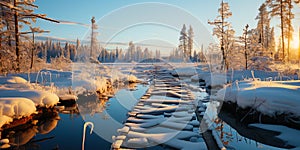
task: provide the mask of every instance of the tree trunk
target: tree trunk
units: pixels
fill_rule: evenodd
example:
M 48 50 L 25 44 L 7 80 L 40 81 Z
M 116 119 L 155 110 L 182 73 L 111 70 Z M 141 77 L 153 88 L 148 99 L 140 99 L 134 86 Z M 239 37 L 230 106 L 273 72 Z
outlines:
M 247 71 L 248 67 L 248 60 L 247 62 L 248 58 L 247 47 L 247 37 L 248 23 L 245 28 L 245 48 L 244 46 L 245 50 L 245 54 L 244 52 L 245 58 L 245 64 L 246 66 L 245 67 Z
M 15 51 L 16 49 L 16 58 L 17 56 L 16 61 L 17 64 L 16 69 L 18 71 L 20 71 L 20 65 L 19 67 L 20 63 L 19 44 L 19 34 L 18 19 L 18 14 L 17 10 L 15 10 L 14 17 L 15 25 L 14 23 L 15 27 L 15 42 L 16 46 Z M 16 0 L 14 0 L 14 4 L 15 8 L 17 6 L 16 4 Z
M 224 3 L 222 0 L 221 12 L 221 16 L 222 22 L 221 20 L 222 25 L 220 26 L 222 26 L 221 41 L 221 48 L 223 60 L 222 61 L 222 68 L 220 69 L 224 70 L 222 69 L 226 70 L 227 67 L 226 54 L 224 46 L 224 18 L 225 20 L 224 15 Z
M 300 26 L 299 29 L 299 40 L 298 53 L 298 60 L 300 64 Z
M 280 14 L 281 28 L 281 35 L 282 39 L 281 37 L 282 42 L 281 40 L 282 44 L 283 58 L 282 57 L 284 63 L 285 61 L 285 46 L 284 39 L 285 41 L 284 34 L 284 18 L 283 14 L 284 16 L 283 11 L 283 0 L 280 0 Z
M 34 58 L 35 42 L 34 38 L 35 39 L 34 33 L 33 29 L 32 32 L 33 36 L 32 34 L 33 38 L 32 36 L 33 40 L 32 38 L 33 42 L 33 47 L 31 53 L 31 60 L 30 69 L 32 69 L 33 68 Z
M 287 54 L 288 58 L 287 57 L 288 61 L 287 59 L 288 63 L 290 60 L 290 40 L 291 36 L 290 38 L 291 27 L 291 23 L 292 17 L 291 19 L 292 15 L 291 10 L 292 6 L 290 5 L 292 5 L 292 1 L 290 0 L 288 0 L 288 12 L 289 10 L 288 15 L 288 21 L 289 19 L 288 24 L 288 32 L 287 36 L 288 40 L 287 50 Z

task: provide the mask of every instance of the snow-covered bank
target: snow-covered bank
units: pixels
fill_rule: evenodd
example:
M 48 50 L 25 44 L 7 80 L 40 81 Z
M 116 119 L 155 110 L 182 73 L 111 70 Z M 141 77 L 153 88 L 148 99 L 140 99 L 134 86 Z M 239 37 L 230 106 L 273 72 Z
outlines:
M 5 77 L 0 77 L 0 99 L 5 99 L 5 102 L 0 102 L 0 108 L 1 126 L 8 123 L 12 122 L 13 119 L 17 119 L 19 118 L 18 114 L 12 115 L 4 115 L 3 110 L 12 112 L 18 109 L 18 113 L 23 114 L 21 117 L 28 117 L 40 107 L 45 107 L 47 108 L 55 106 L 60 102 L 62 103 L 70 100 L 75 102 L 78 98 L 78 94 L 91 93 L 102 95 L 104 95 L 103 98 L 109 98 L 114 92 L 114 88 L 118 88 L 120 86 L 130 83 L 134 83 L 139 82 L 137 78 L 134 74 L 124 74 L 117 69 L 111 68 L 114 66 L 106 66 L 102 64 L 78 63 L 73 63 L 67 71 L 50 69 L 43 69 L 35 73 L 9 74 Z M 26 100 L 30 100 L 34 107 L 27 107 L 32 109 L 32 113 L 28 113 L 22 108 L 25 107 Z M 17 104 L 9 101 L 9 100 L 17 102 L 15 99 L 19 100 Z M 112 87 L 115 85 L 119 86 L 117 87 Z M 13 103 L 9 105 L 5 103 Z M 21 106 L 14 106 L 16 105 L 23 105 Z
M 260 112 L 265 115 L 274 116 L 282 114 L 288 114 L 294 116 L 300 116 L 300 113 L 298 109 L 300 106 L 300 101 L 298 100 L 300 96 L 300 80 L 290 81 L 260 81 L 257 80 L 253 81 L 249 81 L 237 82 L 233 84 L 228 85 L 217 93 L 216 98 L 219 100 L 223 100 L 226 102 L 231 102 L 236 103 L 239 107 L 244 108 L 248 108 L 248 107 Z
M 230 70 L 226 72 L 209 72 L 205 70 L 202 68 L 197 69 L 197 74 L 196 74 L 191 77 L 191 81 L 194 82 L 205 82 L 206 86 L 206 87 L 213 88 L 222 88 L 224 84 L 231 83 L 236 81 L 240 81 L 244 80 L 251 79 L 253 78 L 253 74 L 255 74 L 255 78 L 256 78 L 262 81 L 268 81 L 273 80 L 271 81 L 294 80 L 299 78 L 295 75 L 291 76 L 285 76 L 281 73 L 275 71 L 271 71 L 251 70 Z
M 33 89 L 36 85 L 35 86 L 23 78 L 19 77 L 0 77 L 0 83 L 2 83 L 0 86 L 0 119 L 1 117 L 0 130 L 3 125 L 11 123 L 15 119 L 19 119 L 24 117 L 28 117 L 36 113 L 38 107 L 52 107 L 58 103 L 59 99 L 57 95 L 48 91 L 40 89 L 39 90 Z

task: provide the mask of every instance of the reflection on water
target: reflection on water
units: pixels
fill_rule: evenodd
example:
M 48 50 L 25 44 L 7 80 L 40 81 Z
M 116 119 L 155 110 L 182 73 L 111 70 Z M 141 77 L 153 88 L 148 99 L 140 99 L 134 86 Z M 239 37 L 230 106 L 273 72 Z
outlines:
M 271 150 L 284 149 L 288 149 L 295 148 L 295 146 L 287 144 L 286 141 L 281 140 L 277 136 L 281 133 L 277 132 L 263 129 L 252 127 L 250 127 L 246 124 L 241 122 L 236 115 L 228 112 L 222 109 L 217 116 L 210 118 L 214 118 L 212 126 L 217 133 L 219 138 L 227 149 L 252 149 L 267 150 L 273 149 Z M 208 104 L 208 108 L 211 107 L 219 106 Z
M 280 134 L 280 133 L 273 131 L 261 129 L 260 128 L 248 127 L 248 125 L 241 123 L 239 120 L 235 119 L 234 115 L 224 111 L 220 111 L 222 112 L 218 116 L 225 122 L 227 122 L 223 124 L 227 124 L 227 130 L 231 130 L 232 131 L 229 127 L 229 126 L 236 130 L 237 131 L 239 135 L 236 134 L 229 137 L 225 137 L 222 139 L 233 139 L 237 138 L 238 141 L 243 141 L 247 142 L 247 141 L 251 142 L 252 140 L 256 141 L 255 143 L 258 147 L 259 148 L 266 147 L 259 144 L 259 143 L 263 143 L 274 147 L 273 150 L 276 147 L 281 148 L 293 148 L 293 146 L 287 144 L 282 140 L 276 137 Z
M 57 111 L 56 113 L 54 112 L 53 116 L 49 118 L 39 120 L 36 125 L 31 124 L 21 129 L 8 131 L 5 131 L 3 136 L 6 137 L 8 137 L 9 140 L 11 145 L 14 146 L 13 149 L 30 149 L 33 147 L 38 147 L 37 142 L 43 141 L 52 138 L 41 138 L 43 139 L 35 138 L 35 137 L 38 133 L 41 134 L 47 134 L 54 130 L 60 118 L 59 117 Z
M 138 99 L 145 93 L 148 88 L 146 85 L 135 84 L 131 84 L 128 88 L 119 90 L 114 97 L 107 99 L 100 98 L 97 94 L 87 95 L 79 95 L 77 103 L 72 105 L 65 106 L 64 109 L 57 112 L 52 117 L 40 120 L 35 125 L 31 124 L 21 129 L 2 132 L 2 138 L 8 138 L 12 147 L 9 149 L 80 149 L 81 147 L 82 133 L 83 125 L 86 120 L 91 120 L 95 121 L 95 127 L 104 132 L 111 127 L 102 124 L 100 122 L 115 120 L 118 122 L 122 123 L 127 117 L 128 108 L 121 104 L 124 102 L 133 101 L 133 99 Z M 85 149 L 95 149 L 95 146 L 101 147 L 101 149 L 110 149 L 111 143 L 99 136 L 95 133 L 91 134 L 92 135 L 86 134 Z M 106 132 L 107 136 L 111 139 L 111 137 L 114 133 L 110 132 Z

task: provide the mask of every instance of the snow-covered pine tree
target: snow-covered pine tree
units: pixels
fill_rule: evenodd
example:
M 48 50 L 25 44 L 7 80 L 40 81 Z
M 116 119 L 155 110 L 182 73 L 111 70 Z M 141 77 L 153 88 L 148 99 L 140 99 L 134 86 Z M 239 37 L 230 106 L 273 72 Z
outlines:
M 187 57 L 188 51 L 187 52 L 188 48 L 188 36 L 186 30 L 186 25 L 184 24 L 181 30 L 179 40 L 180 41 L 179 48 L 182 52 L 183 50 L 184 57 Z
M 257 27 L 256 29 L 259 34 L 259 43 L 261 44 L 263 52 L 267 50 L 269 45 L 269 41 L 270 25 L 270 18 L 269 13 L 267 9 L 267 5 L 268 4 L 264 3 L 258 8 L 259 12 L 256 18 L 257 21 L 258 19 Z
M 25 48 L 22 47 L 20 39 L 21 32 L 20 31 L 21 27 L 25 25 L 30 26 L 31 26 L 32 22 L 35 22 L 37 18 L 38 18 L 49 21 L 59 23 L 58 21 L 48 18 L 47 18 L 45 14 L 35 14 L 33 10 L 39 7 L 33 4 L 35 0 L 16 0 L 10 1 L 12 0 L 8 0 L 6 1 L 2 1 L 1 0 L 0 5 L 9 9 L 5 10 L 9 12 L 8 14 L 13 14 L 13 29 L 8 32 L 13 32 L 14 36 L 15 49 L 16 61 L 16 67 L 15 67 L 17 71 L 20 71 L 20 56 L 21 52 L 20 51 Z
M 13 53 L 14 49 L 13 40 L 14 42 L 14 23 L 13 16 L 14 14 L 12 10 L 8 7 L 3 5 L 2 3 L 7 3 L 11 4 L 12 3 L 11 0 L 2 0 L 0 3 L 0 12 L 1 10 L 0 17 L 1 15 L 0 20 L 0 73 L 4 73 L 4 74 L 10 71 L 10 70 L 14 70 L 15 65 L 13 60 L 15 60 L 15 53 Z
M 144 52 L 143 56 L 144 55 L 143 59 L 145 59 L 149 58 L 150 52 L 149 54 L 149 49 L 147 48 L 145 48 L 143 54 Z
M 232 29 L 231 25 L 230 23 L 225 31 L 224 47 L 226 51 L 225 55 L 226 57 L 226 68 L 228 71 L 228 68 L 235 68 L 236 63 L 241 64 L 237 62 L 241 59 L 241 58 L 239 54 L 239 49 L 236 49 L 237 44 L 236 46 L 235 32 L 233 28 Z
M 280 19 L 281 38 L 281 42 L 282 60 L 285 61 L 288 55 L 285 51 L 286 49 L 285 41 L 287 37 L 288 43 L 288 49 L 289 47 L 289 42 L 291 38 L 291 33 L 293 32 L 292 27 L 292 22 L 291 20 L 293 19 L 294 15 L 292 12 L 293 5 L 292 1 L 295 3 L 299 3 L 299 0 L 266 0 L 266 2 L 271 9 L 270 12 L 272 17 L 278 16 Z M 289 48 L 288 51 L 289 53 Z
M 194 62 L 198 62 L 198 56 L 196 50 L 193 51 L 193 56 L 191 57 L 193 57 L 192 61 Z
M 64 57 L 68 59 L 70 59 L 70 54 L 71 56 L 70 51 L 70 45 L 67 41 L 65 44 L 64 51 Z
M 226 57 L 227 53 L 227 51 L 229 50 L 225 49 L 226 29 L 230 26 L 230 23 L 226 20 L 232 16 L 232 12 L 230 10 L 229 4 L 222 1 L 220 5 L 220 9 L 219 7 L 218 12 L 219 14 L 214 21 L 208 21 L 209 24 L 215 26 L 213 30 L 213 35 L 215 35 L 219 38 L 220 42 L 220 47 L 222 54 L 222 64 L 221 69 L 228 69 L 228 65 L 227 62 L 228 62 Z
M 270 37 L 269 44 L 268 49 L 269 47 L 268 52 L 270 53 L 270 57 L 273 58 L 274 58 L 274 55 L 276 51 L 276 47 L 275 34 L 274 27 L 271 28 L 270 36 L 268 37 Z
M 127 53 L 128 53 L 126 60 L 129 61 L 133 61 L 134 59 L 135 50 L 135 46 L 131 40 L 128 45 L 129 46 L 128 49 Z
M 139 62 L 141 60 L 142 56 L 142 50 L 141 46 L 137 46 L 136 48 L 135 57 L 135 61 Z
M 188 56 L 190 60 L 192 60 L 192 56 L 193 46 L 194 36 L 194 32 L 192 27 L 190 24 L 188 32 L 188 41 L 187 48 L 188 46 L 187 56 Z

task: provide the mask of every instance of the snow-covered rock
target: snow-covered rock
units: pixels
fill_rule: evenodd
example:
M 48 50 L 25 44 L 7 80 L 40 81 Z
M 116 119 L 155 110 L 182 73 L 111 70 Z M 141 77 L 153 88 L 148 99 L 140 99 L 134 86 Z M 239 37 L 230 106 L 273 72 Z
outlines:
M 79 98 L 75 95 L 71 94 L 64 94 L 62 95 L 58 95 L 58 96 L 61 101 L 72 100 L 76 100 Z
M 0 144 L 8 144 L 9 143 L 9 139 L 1 139 L 0 142 Z
M 137 80 L 138 80 L 136 76 L 132 75 L 129 75 L 128 78 L 128 82 L 133 83 L 137 82 Z
M 36 108 L 34 103 L 29 99 L 25 98 L 9 98 L 3 97 L 5 98 L 0 98 L 0 113 L 1 117 L 3 115 L 14 118 L 19 118 L 29 116 L 34 113 L 36 112 Z
M 13 121 L 13 118 L 3 115 L 0 115 L 0 129 L 3 125 L 8 124 Z

